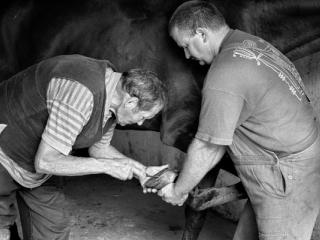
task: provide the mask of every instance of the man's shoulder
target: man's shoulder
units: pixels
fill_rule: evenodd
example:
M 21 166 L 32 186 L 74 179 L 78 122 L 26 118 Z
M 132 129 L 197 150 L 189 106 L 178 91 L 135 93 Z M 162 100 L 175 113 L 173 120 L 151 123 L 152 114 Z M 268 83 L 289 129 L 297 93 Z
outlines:
M 282 54 L 276 50 L 273 46 L 266 41 L 258 37 L 239 30 L 233 30 L 233 31 L 228 38 L 222 45 L 219 53 L 212 63 L 209 71 L 211 75 L 212 74 L 223 75 L 232 75 L 236 78 L 251 73 L 259 73 L 260 60 L 260 56 L 265 54 L 266 51 L 275 53 L 279 55 Z M 241 71 L 241 74 L 238 72 Z
M 211 65 L 208 71 L 208 75 L 218 79 L 222 77 L 225 78 L 229 78 L 236 79 L 241 77 L 245 77 L 245 75 L 255 70 L 257 66 L 256 62 L 252 61 L 254 59 L 250 59 L 250 57 L 246 58 L 246 56 L 242 54 L 238 54 L 237 49 L 238 48 L 230 48 L 225 51 L 221 52 L 214 60 Z
M 251 50 L 254 49 L 264 49 L 269 47 L 273 47 L 274 48 L 269 42 L 257 36 L 235 29 L 237 30 L 232 30 L 228 38 L 224 40 L 223 44 L 221 45 L 220 54 L 218 55 L 224 55 L 222 54 L 226 52 L 229 53 L 233 53 L 235 49 L 242 49 L 243 53 L 249 49 Z
M 55 71 L 59 70 L 66 73 L 71 72 L 80 72 L 83 74 L 87 72 L 100 72 L 104 73 L 106 67 L 110 68 L 114 71 L 116 71 L 116 68 L 109 60 L 105 59 L 99 59 L 93 58 L 78 54 L 73 54 L 71 55 L 61 55 L 46 59 L 40 62 L 39 64 L 42 68 L 44 67 L 48 69 L 48 70 Z
M 207 74 L 204 86 L 210 88 L 215 88 L 222 89 L 229 92 L 236 94 L 244 95 L 248 90 L 248 89 L 257 87 L 256 81 L 261 77 L 261 70 L 255 58 L 246 58 L 246 56 L 238 55 L 236 49 L 234 48 L 223 52 L 219 54 L 210 67 Z

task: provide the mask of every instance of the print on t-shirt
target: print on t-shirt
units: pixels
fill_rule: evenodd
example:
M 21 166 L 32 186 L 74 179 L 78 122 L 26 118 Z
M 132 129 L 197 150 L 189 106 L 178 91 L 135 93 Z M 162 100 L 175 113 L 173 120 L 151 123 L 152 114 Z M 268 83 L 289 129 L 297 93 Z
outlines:
M 275 72 L 276 72 L 280 79 L 288 85 L 289 89 L 293 95 L 297 97 L 300 102 L 305 94 L 303 88 L 303 84 L 301 78 L 299 74 L 292 63 L 282 54 L 275 48 L 270 44 L 261 39 L 258 39 L 257 42 L 250 40 L 245 40 L 237 46 L 233 52 L 233 58 L 238 56 L 247 59 L 252 60 L 252 59 L 256 60 L 258 67 L 262 63 L 266 66 L 270 68 Z

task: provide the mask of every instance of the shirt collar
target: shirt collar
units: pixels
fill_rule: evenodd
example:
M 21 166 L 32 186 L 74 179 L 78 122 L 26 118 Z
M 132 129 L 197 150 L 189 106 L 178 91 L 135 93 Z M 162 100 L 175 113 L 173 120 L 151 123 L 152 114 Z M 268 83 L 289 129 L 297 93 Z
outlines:
M 105 76 L 106 98 L 105 108 L 104 115 L 104 122 L 103 124 L 104 126 L 106 122 L 111 116 L 110 110 L 111 111 L 115 114 L 115 109 L 110 108 L 111 102 L 116 90 L 116 87 L 119 81 L 122 74 L 117 72 L 114 72 L 111 68 L 107 67 L 106 69 Z
M 222 50 L 224 46 L 228 41 L 228 40 L 232 34 L 233 32 L 234 34 L 234 29 L 232 29 L 230 28 L 228 32 L 223 39 L 220 45 L 219 52 L 221 52 L 221 48 Z

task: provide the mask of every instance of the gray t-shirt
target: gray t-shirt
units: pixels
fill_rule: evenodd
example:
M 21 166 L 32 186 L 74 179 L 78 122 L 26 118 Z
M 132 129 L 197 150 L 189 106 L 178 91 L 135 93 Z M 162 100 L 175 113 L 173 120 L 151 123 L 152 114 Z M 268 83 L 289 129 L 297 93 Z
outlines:
M 203 96 L 198 130 L 196 138 L 220 145 L 230 145 L 231 150 L 237 155 L 245 155 L 256 154 L 256 151 L 270 151 L 278 153 L 291 153 L 303 150 L 315 140 L 316 124 L 312 108 L 304 92 L 303 84 L 299 75 L 293 64 L 282 54 L 270 44 L 259 38 L 237 30 L 230 30 L 223 42 L 219 54 L 212 63 L 205 80 L 202 92 Z M 255 153 L 251 152 L 253 148 Z

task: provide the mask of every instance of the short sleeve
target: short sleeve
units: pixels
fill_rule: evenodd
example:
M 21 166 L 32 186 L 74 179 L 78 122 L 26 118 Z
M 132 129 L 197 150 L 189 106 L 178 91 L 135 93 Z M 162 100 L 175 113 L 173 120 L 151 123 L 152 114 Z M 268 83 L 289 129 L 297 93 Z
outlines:
M 94 144 L 96 146 L 94 147 L 100 148 L 104 146 L 106 146 L 110 145 L 110 143 L 112 139 L 116 125 L 116 121 L 114 121 L 108 130 L 102 137 L 99 141 Z
M 203 90 L 202 102 L 198 129 L 195 137 L 201 140 L 209 142 L 214 144 L 221 145 L 231 145 L 235 129 L 237 125 L 242 109 L 244 105 L 244 100 L 241 96 L 221 90 L 212 88 L 208 88 Z
M 66 155 L 70 152 L 77 137 L 87 123 L 91 115 L 93 107 L 93 96 L 90 90 L 83 85 L 75 81 L 62 78 L 54 78 L 50 81 L 47 93 L 47 105 L 49 116 L 45 129 L 42 135 L 42 139 L 53 148 Z

